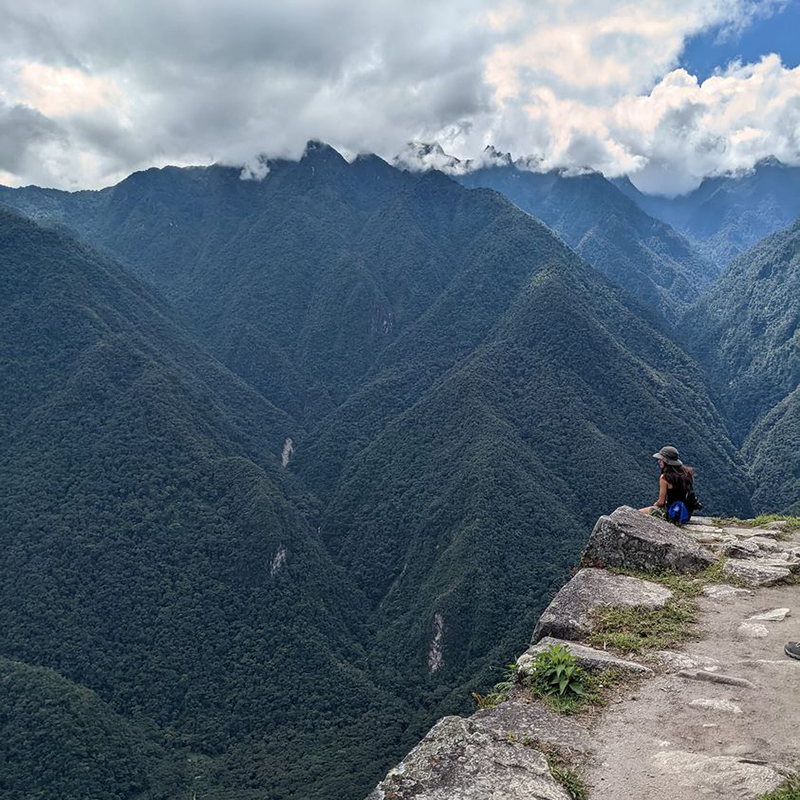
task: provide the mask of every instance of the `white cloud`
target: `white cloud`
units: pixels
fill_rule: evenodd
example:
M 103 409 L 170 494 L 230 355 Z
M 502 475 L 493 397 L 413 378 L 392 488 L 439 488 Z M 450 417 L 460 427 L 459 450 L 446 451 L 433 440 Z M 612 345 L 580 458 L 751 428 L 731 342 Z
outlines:
M 0 148 L 0 169 L 17 183 L 33 181 L 66 187 L 102 185 L 149 165 L 223 162 L 244 165 L 243 177 L 262 178 L 261 154 L 299 157 L 308 139 L 317 138 L 354 153 L 373 151 L 391 159 L 409 140 L 438 141 L 461 159 L 479 158 L 487 144 L 533 158 L 541 167 L 596 168 L 613 175 L 631 171 L 644 187 L 674 192 L 716 171 L 746 167 L 767 153 L 797 163 L 797 74 L 772 58 L 755 65 L 735 65 L 700 85 L 676 66 L 685 38 L 710 27 L 733 33 L 778 5 L 778 0 L 549 0 L 506 2 L 499 0 L 385 0 L 301 0 L 287 5 L 255 0 L 197 0 L 191 5 L 143 0 L 135 4 L 74 2 L 57 6 L 48 0 L 0 1 L 5 28 L 0 48 L 0 136 L 10 140 L 5 125 L 11 125 L 21 149 Z
M 677 193 L 694 187 L 703 176 L 749 169 L 759 160 L 771 155 L 791 164 L 800 163 L 800 68 L 790 69 L 783 66 L 776 55 L 769 55 L 754 65 L 735 64 L 700 84 L 683 70 L 671 71 L 647 96 L 623 98 L 610 112 L 610 138 L 629 150 L 647 154 L 647 161 L 634 179 L 643 189 Z

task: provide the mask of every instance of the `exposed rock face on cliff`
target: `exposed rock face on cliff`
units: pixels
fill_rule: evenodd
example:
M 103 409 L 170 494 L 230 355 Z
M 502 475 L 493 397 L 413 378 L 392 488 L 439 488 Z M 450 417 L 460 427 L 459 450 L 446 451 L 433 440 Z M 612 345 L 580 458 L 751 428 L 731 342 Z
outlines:
M 623 505 L 610 515 L 600 517 L 591 534 L 585 553 L 585 558 L 588 562 L 608 567 L 626 568 L 646 572 L 657 572 L 669 569 L 682 573 L 702 570 L 716 561 L 715 556 L 678 528 L 657 518 L 644 515 L 632 508 Z
M 662 607 L 672 596 L 670 590 L 657 584 L 632 577 L 613 574 L 601 569 L 586 568 L 579 571 L 558 593 L 538 621 L 532 639 L 533 644 L 544 636 L 580 640 L 591 634 L 593 614 L 597 608 L 612 606 L 639 607 L 651 609 Z
M 800 532 L 788 534 L 778 525 L 763 528 L 718 524 L 700 517 L 682 530 L 624 507 L 597 521 L 583 561 L 645 572 L 683 574 L 699 597 L 698 636 L 681 647 L 639 656 L 596 649 L 580 641 L 594 632 L 599 609 L 657 610 L 674 601 L 673 592 L 658 583 L 589 567 L 580 570 L 558 593 L 540 619 L 530 649 L 517 660 L 516 680 L 506 702 L 468 718 L 444 717 L 366 800 L 526 800 L 574 797 L 558 783 L 563 774 L 548 767 L 552 755 L 572 765 L 583 778 L 590 800 L 617 800 L 646 797 L 650 800 L 696 800 L 707 795 L 722 800 L 752 800 L 776 788 L 800 762 L 800 741 L 795 732 L 800 709 L 800 663 L 783 655 L 783 639 L 800 638 L 791 614 L 800 604 L 800 588 L 793 576 L 800 572 Z M 618 675 L 612 703 L 601 713 L 565 718 L 534 698 L 524 686 L 538 655 L 556 643 L 564 646 L 584 669 Z M 723 558 L 722 579 L 733 579 L 736 587 L 693 576 Z
M 545 756 L 539 751 L 505 734 L 499 734 L 480 721 L 455 717 L 445 717 L 439 721 L 429 733 L 369 796 L 368 800 L 404 800 L 414 798 L 429 800 L 487 800 L 491 798 L 513 797 L 522 800 L 570 800 L 569 794 L 557 784 L 550 772 Z

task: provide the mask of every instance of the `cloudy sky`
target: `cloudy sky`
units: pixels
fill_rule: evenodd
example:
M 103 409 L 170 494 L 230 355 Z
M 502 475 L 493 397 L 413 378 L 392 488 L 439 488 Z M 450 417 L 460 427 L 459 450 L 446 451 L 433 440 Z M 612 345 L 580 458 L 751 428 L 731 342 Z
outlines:
M 770 154 L 792 164 L 800 164 L 800 0 L 303 0 L 70 0 L 0 0 L 0 184 L 35 184 L 73 189 L 109 185 L 135 170 L 154 165 L 224 162 L 256 168 L 258 155 L 299 157 L 308 138 L 318 138 L 348 153 L 376 152 L 390 159 L 410 140 L 437 141 L 449 152 L 463 158 L 478 155 L 487 144 L 536 160 L 542 167 L 595 168 L 610 176 L 628 173 L 643 190 L 670 193 L 690 190 L 706 175 L 746 168 Z

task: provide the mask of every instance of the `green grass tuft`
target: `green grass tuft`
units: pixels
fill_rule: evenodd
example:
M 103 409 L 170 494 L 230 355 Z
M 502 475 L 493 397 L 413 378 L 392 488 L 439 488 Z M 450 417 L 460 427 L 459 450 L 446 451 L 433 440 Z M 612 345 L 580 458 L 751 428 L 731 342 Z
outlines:
M 674 597 L 660 609 L 646 609 L 635 607 L 608 607 L 595 611 L 596 629 L 589 639 L 589 643 L 596 647 L 608 647 L 625 653 L 641 653 L 654 650 L 666 649 L 678 643 L 696 637 L 695 625 L 699 611 L 696 599 L 707 585 L 724 583 L 735 586 L 747 586 L 746 582 L 734 576 L 724 576 L 723 571 L 726 558 L 693 575 L 680 574 L 672 571 L 650 573 L 618 568 L 608 570 L 614 573 L 638 578 L 660 584 L 671 590 Z
M 800 800 L 800 773 L 788 779 L 777 789 L 772 792 L 760 796 L 758 800 Z
M 589 640 L 591 645 L 600 648 L 609 648 L 627 653 L 642 653 L 647 651 L 667 649 L 676 644 L 695 636 L 694 626 L 697 618 L 697 607 L 695 602 L 689 599 L 677 597 L 658 609 L 649 609 L 637 607 L 611 607 L 598 610 L 595 615 L 596 628 Z
M 588 792 L 582 779 L 579 774 L 568 765 L 561 756 L 553 752 L 548 752 L 546 755 L 547 763 L 553 777 L 565 790 L 573 800 L 587 800 L 588 796 Z
M 596 647 L 608 648 L 627 653 L 641 653 L 654 650 L 666 649 L 680 642 L 693 638 L 699 609 L 696 600 L 706 585 L 723 582 L 736 583 L 735 579 L 723 577 L 724 558 L 696 575 L 688 575 L 667 571 L 653 574 L 623 569 L 609 570 L 615 573 L 635 577 L 660 584 L 671 590 L 674 597 L 659 609 L 646 609 L 635 607 L 610 607 L 596 610 L 596 628 L 588 642 Z

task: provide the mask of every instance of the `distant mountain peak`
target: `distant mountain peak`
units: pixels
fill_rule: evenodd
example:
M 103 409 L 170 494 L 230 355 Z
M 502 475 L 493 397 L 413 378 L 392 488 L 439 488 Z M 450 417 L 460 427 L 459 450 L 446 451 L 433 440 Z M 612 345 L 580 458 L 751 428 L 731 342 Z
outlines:
M 765 168 L 785 168 L 789 166 L 773 155 L 758 160 L 754 166 L 754 170 L 757 170 Z
M 393 163 L 396 167 L 413 172 L 436 170 L 450 174 L 463 174 L 469 171 L 469 163 L 461 160 L 455 156 L 446 153 L 438 142 L 423 142 L 416 140 L 407 143 L 403 150 L 393 159 Z
M 393 164 L 399 168 L 414 171 L 438 170 L 447 174 L 455 176 L 462 175 L 482 169 L 489 169 L 497 167 L 515 167 L 528 171 L 541 171 L 542 160 L 534 155 L 514 160 L 511 152 L 503 152 L 491 144 L 487 145 L 478 157 L 473 159 L 461 159 L 446 152 L 438 142 L 410 141 L 402 151 L 393 159 Z
M 513 162 L 511 152 L 503 152 L 499 150 L 493 145 L 489 144 L 484 149 L 481 158 L 485 166 L 510 166 Z
M 342 154 L 330 145 L 319 140 L 311 139 L 307 143 L 302 156 L 300 160 L 315 163 L 325 162 L 326 163 L 340 163 L 346 165 L 347 161 Z

